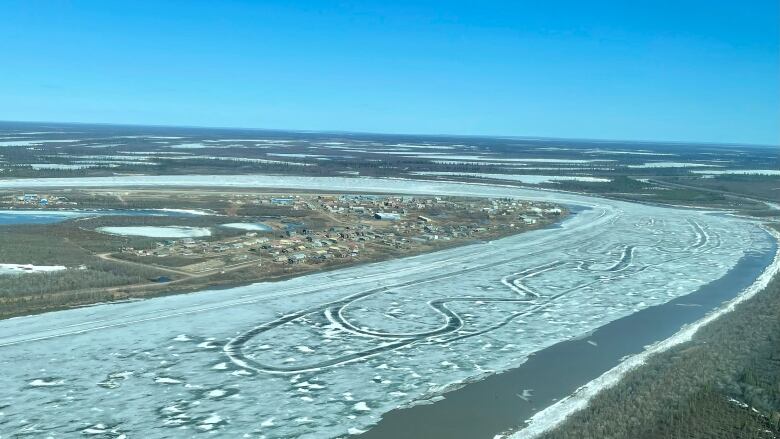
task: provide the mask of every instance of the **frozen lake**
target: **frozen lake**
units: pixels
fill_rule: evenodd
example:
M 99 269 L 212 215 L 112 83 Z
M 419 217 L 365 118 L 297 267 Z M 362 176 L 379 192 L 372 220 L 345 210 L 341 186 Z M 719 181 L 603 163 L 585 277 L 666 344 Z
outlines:
M 242 230 L 250 232 L 269 232 L 273 231 L 273 228 L 263 223 L 226 223 L 224 224 L 220 224 L 220 227 Z
M 68 220 L 79 218 L 103 216 L 165 216 L 182 217 L 205 214 L 205 212 L 195 211 L 186 211 L 170 209 L 166 210 L 162 209 L 140 209 L 136 210 L 122 209 L 106 209 L 102 210 L 94 209 L 47 209 L 27 210 L 22 209 L 18 210 L 0 210 L 0 226 L 5 225 L 38 224 L 52 224 Z
M 65 437 L 86 432 L 112 437 L 184 437 L 209 432 L 226 437 L 339 437 L 368 430 L 387 410 L 437 396 L 454 384 L 518 367 L 532 354 L 557 343 L 583 335 L 610 322 L 691 293 L 728 273 L 750 251 L 770 251 L 773 239 L 753 222 L 695 211 L 670 209 L 556 193 L 499 186 L 395 180 L 261 176 L 178 177 L 0 180 L 0 187 L 123 186 L 236 186 L 530 198 L 586 207 L 558 227 L 435 253 L 305 276 L 285 281 L 58 312 L 0 321 L 0 384 L 5 390 L 0 397 L 0 432 Z
M 189 238 L 206 237 L 211 236 L 211 231 L 207 228 L 197 227 L 175 226 L 122 226 L 120 227 L 101 227 L 96 229 L 96 231 L 109 234 L 123 236 L 138 236 L 158 238 Z

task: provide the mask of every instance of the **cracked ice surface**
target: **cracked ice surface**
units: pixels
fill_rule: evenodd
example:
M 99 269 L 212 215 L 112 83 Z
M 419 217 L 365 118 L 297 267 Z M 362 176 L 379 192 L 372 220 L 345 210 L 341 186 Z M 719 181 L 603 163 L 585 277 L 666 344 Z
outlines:
M 123 434 L 152 438 L 215 433 L 228 437 L 336 437 L 368 429 L 387 410 L 439 395 L 448 386 L 520 365 L 532 352 L 579 335 L 643 308 L 667 302 L 724 275 L 747 251 L 771 248 L 771 238 L 756 225 L 740 219 L 697 212 L 653 207 L 551 192 L 497 186 L 391 180 L 246 176 L 186 177 L 39 180 L 37 184 L 71 186 L 217 185 L 521 197 L 581 205 L 590 208 L 566 220 L 563 226 L 419 256 L 304 276 L 290 280 L 127 303 L 92 307 L 0 321 L 0 432 L 65 437 L 78 433 L 117 437 Z M 0 182 L 0 187 L 32 185 L 17 180 Z

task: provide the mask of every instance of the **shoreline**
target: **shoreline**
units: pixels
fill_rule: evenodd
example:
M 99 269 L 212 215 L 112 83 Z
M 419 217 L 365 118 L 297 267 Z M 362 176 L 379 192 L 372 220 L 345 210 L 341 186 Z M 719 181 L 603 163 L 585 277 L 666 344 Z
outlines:
M 187 278 L 181 279 L 182 285 L 171 285 L 179 282 L 123 285 L 108 288 L 114 290 L 114 299 L 107 297 L 102 300 L 90 303 L 58 306 L 0 316 L 0 320 L 4 320 L 64 310 L 86 308 L 99 305 L 151 299 L 169 296 L 235 288 L 261 283 L 278 282 L 304 276 L 388 261 L 414 257 L 445 250 L 482 244 L 505 238 L 517 236 L 534 231 L 560 227 L 565 222 L 583 210 L 578 206 L 562 205 L 565 211 L 554 221 L 528 228 L 518 233 L 504 235 L 500 234 L 493 234 L 482 239 L 471 239 L 460 242 L 444 241 L 436 243 L 433 247 L 417 251 L 410 252 L 401 256 L 376 253 L 376 257 L 364 260 L 353 260 L 343 263 L 335 263 L 313 269 L 289 273 L 279 273 L 256 279 L 244 281 L 239 280 L 224 282 L 212 281 L 190 284 L 186 284 Z M 92 294 L 92 290 L 75 290 L 54 293 L 50 296 L 65 295 L 87 295 Z M 137 289 L 141 291 L 136 295 L 127 294 L 123 289 L 133 290 Z
M 643 365 L 649 357 L 691 340 L 694 335 L 703 327 L 713 322 L 723 315 L 732 312 L 737 305 L 750 299 L 760 292 L 768 285 L 772 278 L 780 273 L 780 232 L 762 226 L 775 239 L 776 249 L 772 262 L 752 284 L 737 294 L 734 298 L 718 308 L 709 312 L 704 318 L 685 326 L 672 336 L 647 347 L 643 352 L 633 355 L 595 379 L 577 389 L 574 393 L 532 416 L 527 422 L 527 426 L 506 436 L 509 439 L 531 439 L 536 438 L 558 426 L 565 421 L 566 417 L 585 408 L 590 400 L 599 393 L 618 384 L 625 374 Z
M 450 389 L 451 389 L 456 386 L 450 386 L 452 387 L 447 387 Z M 480 376 L 480 377 L 477 378 L 482 378 L 485 376 L 483 375 Z M 592 201 L 590 202 L 593 203 L 596 201 L 594 200 Z M 426 189 L 424 186 L 422 189 Z M 750 280 L 754 279 L 752 278 L 752 276 Z M 587 336 L 586 334 L 585 336 Z M 538 194 L 537 195 L 538 197 Z
M 692 293 L 628 315 L 574 338 L 562 341 L 533 353 L 513 368 L 501 371 L 487 371 L 483 375 L 444 386 L 421 399 L 387 412 L 377 424 L 362 434 L 353 436 L 358 439 L 391 439 L 398 436 L 414 438 L 447 436 L 457 439 L 476 437 L 506 437 L 517 428 L 518 419 L 531 419 L 551 407 L 544 401 L 563 401 L 580 391 L 592 379 L 621 365 L 624 360 L 663 340 L 664 334 L 674 334 L 701 320 L 703 312 L 705 317 L 720 309 L 725 303 L 735 299 L 746 287 L 743 282 L 733 288 L 722 288 L 722 283 L 731 283 L 746 275 L 744 270 L 750 270 L 750 280 L 754 279 L 778 261 L 780 246 L 775 240 L 773 247 L 762 253 L 745 257 L 735 270 Z M 568 366 L 573 357 L 581 367 L 577 372 Z M 633 334 L 628 338 L 621 338 L 621 334 Z M 512 439 L 526 438 L 522 434 Z M 453 417 L 458 421 L 445 421 Z M 660 338 L 653 335 L 660 332 Z

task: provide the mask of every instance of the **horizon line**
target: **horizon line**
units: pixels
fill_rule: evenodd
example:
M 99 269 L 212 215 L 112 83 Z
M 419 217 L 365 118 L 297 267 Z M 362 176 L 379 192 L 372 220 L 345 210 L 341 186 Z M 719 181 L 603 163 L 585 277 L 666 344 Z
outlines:
M 645 144 L 658 144 L 681 145 L 689 144 L 728 147 L 780 148 L 780 144 L 768 144 L 744 142 L 733 142 L 669 140 L 627 139 L 603 138 L 568 137 L 519 135 L 477 134 L 422 133 L 410 133 L 365 131 L 297 129 L 285 128 L 271 128 L 224 126 L 160 124 L 148 124 L 117 122 L 86 122 L 64 121 L 16 120 L 0 120 L 0 123 L 58 124 L 67 125 L 85 125 L 145 128 L 211 129 L 220 130 L 235 130 L 295 133 L 322 134 L 380 135 L 391 136 L 426 137 L 479 138 L 510 140 L 580 141 L 603 142 L 614 143 L 621 142 Z

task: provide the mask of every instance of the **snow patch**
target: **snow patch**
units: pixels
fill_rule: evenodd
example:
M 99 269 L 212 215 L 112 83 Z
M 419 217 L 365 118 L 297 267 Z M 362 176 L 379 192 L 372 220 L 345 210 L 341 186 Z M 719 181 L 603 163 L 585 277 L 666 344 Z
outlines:
M 103 233 L 125 236 L 137 236 L 159 238 L 187 238 L 206 237 L 211 235 L 210 229 L 199 227 L 175 226 L 111 226 L 109 227 L 102 227 L 95 229 Z

